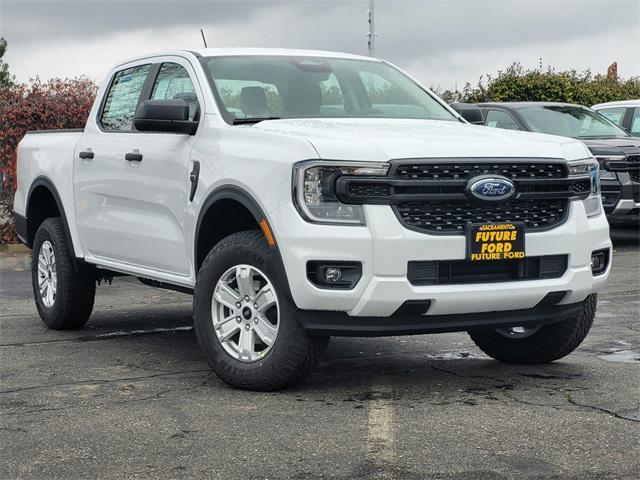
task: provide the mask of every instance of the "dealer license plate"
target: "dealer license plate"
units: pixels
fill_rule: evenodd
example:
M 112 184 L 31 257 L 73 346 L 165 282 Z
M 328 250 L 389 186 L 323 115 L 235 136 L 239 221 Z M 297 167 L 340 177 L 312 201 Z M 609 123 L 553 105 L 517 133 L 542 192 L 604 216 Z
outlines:
M 515 260 L 525 258 L 525 244 L 524 223 L 520 222 L 514 222 L 512 223 L 502 223 L 468 224 L 467 229 L 467 260 L 476 261 Z

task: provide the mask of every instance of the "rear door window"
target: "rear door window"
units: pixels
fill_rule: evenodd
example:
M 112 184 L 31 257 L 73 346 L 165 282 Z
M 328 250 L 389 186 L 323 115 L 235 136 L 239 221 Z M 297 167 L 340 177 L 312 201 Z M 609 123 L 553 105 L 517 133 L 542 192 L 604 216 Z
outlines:
M 132 131 L 135 112 L 151 65 L 147 64 L 130 68 L 117 72 L 114 77 L 106 98 L 100 120 L 103 128 L 110 131 Z

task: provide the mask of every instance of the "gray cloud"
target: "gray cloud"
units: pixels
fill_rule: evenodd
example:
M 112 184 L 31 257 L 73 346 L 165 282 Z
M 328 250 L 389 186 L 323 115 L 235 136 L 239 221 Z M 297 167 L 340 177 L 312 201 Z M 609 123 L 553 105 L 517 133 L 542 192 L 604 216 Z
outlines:
M 14 72 L 21 80 L 37 74 L 67 76 L 84 72 L 93 77 L 103 74 L 109 65 L 89 60 L 78 66 L 82 52 L 112 62 L 139 52 L 200 46 L 199 27 L 205 28 L 210 46 L 271 46 L 324 49 L 366 53 L 366 14 L 368 0 L 306 0 L 136 1 L 59 1 L 0 0 L 0 31 L 9 41 L 10 49 L 7 58 Z M 466 0 L 376 0 L 378 40 L 377 54 L 412 71 L 428 84 L 439 83 L 445 86 L 477 79 L 478 75 L 503 67 L 515 60 L 536 66 L 538 57 L 560 67 L 592 68 L 601 71 L 613 60 L 620 60 L 621 74 L 640 75 L 640 0 L 583 0 L 545 1 L 503 0 L 482 1 Z M 48 48 L 52 58 L 43 58 Z M 113 49 L 127 50 L 122 54 Z

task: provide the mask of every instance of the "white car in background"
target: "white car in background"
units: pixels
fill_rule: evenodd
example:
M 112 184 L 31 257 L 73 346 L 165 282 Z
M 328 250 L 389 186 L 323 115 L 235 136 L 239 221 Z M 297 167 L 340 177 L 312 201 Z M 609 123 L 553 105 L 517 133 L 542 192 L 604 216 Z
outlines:
M 604 103 L 593 105 L 592 109 L 598 112 L 627 131 L 633 136 L 640 137 L 640 100 L 624 100 Z

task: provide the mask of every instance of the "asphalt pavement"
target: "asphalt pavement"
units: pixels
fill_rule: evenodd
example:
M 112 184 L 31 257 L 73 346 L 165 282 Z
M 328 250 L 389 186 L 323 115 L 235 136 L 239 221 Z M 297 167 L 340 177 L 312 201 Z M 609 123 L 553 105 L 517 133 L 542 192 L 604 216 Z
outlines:
M 326 358 L 308 381 L 284 392 L 256 393 L 232 390 L 212 374 L 200 352 L 191 325 L 191 296 L 146 287 L 133 278 L 116 278 L 112 284 L 99 286 L 93 316 L 83 331 L 53 332 L 42 326 L 32 300 L 28 254 L 0 253 L 0 479 L 58 479 L 190 478 L 233 479 L 636 479 L 640 477 L 640 250 L 636 233 L 626 232 L 616 239 L 613 273 L 600 298 L 596 320 L 589 336 L 576 352 L 562 360 L 545 366 L 511 366 L 498 363 L 483 355 L 464 333 L 374 339 L 332 338 Z

